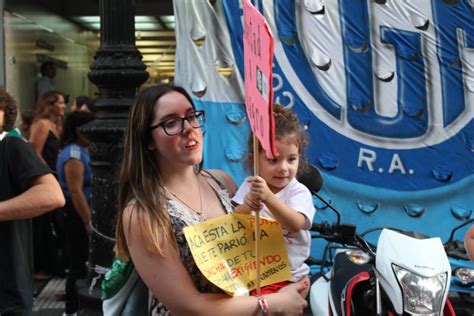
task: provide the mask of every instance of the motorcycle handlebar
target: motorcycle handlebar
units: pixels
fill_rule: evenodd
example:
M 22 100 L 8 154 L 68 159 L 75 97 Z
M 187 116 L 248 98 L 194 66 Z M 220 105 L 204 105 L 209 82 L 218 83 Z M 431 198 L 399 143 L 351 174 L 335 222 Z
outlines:
M 353 244 L 357 241 L 356 236 L 356 226 L 349 224 L 340 224 L 336 223 L 330 224 L 327 222 L 323 222 L 321 223 L 313 223 L 310 231 L 317 232 L 321 235 L 321 237 L 329 241 L 333 242 L 337 242 L 347 244 Z

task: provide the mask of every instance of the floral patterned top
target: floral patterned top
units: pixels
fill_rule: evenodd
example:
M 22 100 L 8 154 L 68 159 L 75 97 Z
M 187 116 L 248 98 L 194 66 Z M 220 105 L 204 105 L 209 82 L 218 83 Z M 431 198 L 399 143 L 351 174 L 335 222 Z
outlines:
M 171 223 L 180 253 L 181 260 L 192 278 L 197 289 L 203 293 L 222 293 L 222 291 L 216 286 L 206 279 L 197 266 L 192 256 L 191 251 L 184 235 L 183 229 L 187 226 L 196 224 L 204 221 L 205 220 L 201 215 L 190 210 L 180 202 L 172 199 L 168 199 L 165 206 L 170 215 Z M 210 186 L 214 191 L 218 197 L 226 213 L 233 213 L 233 207 L 231 203 L 231 199 L 227 190 L 220 182 L 207 172 L 206 173 L 218 183 L 220 188 L 216 188 L 208 182 Z M 164 305 L 159 302 L 156 298 L 153 298 L 151 306 L 151 315 L 171 315 Z

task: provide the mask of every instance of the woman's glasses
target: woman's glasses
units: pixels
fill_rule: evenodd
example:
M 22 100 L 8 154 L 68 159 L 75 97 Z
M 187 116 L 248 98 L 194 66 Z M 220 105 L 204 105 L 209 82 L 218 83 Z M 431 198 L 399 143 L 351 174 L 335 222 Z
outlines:
M 182 133 L 184 129 L 184 121 L 188 121 L 192 128 L 199 128 L 203 126 L 205 122 L 205 115 L 204 111 L 195 111 L 188 114 L 184 117 L 177 117 L 168 119 L 150 127 L 150 131 L 151 131 L 157 128 L 162 127 L 164 131 L 167 135 L 172 136 Z

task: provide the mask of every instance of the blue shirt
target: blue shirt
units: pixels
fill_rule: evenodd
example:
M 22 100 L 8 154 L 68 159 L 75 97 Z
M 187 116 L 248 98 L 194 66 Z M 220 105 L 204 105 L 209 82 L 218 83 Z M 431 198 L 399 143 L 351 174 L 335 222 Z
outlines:
M 83 192 L 88 202 L 90 202 L 91 196 L 91 189 L 92 171 L 90 165 L 90 157 L 84 147 L 78 143 L 72 143 L 64 147 L 59 156 L 57 161 L 56 168 L 58 179 L 64 193 L 65 197 L 70 198 L 71 196 L 68 190 L 65 177 L 64 166 L 66 162 L 72 159 L 76 159 L 81 161 L 84 165 L 83 186 Z

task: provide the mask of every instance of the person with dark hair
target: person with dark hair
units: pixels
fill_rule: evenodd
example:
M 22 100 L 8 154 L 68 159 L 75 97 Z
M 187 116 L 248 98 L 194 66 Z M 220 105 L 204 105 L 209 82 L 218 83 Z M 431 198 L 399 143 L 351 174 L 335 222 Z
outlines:
M 150 312 L 154 315 L 163 315 L 169 313 L 176 315 L 267 315 L 300 315 L 307 303 L 299 294 L 306 286 L 300 283 L 287 287 L 278 293 L 267 295 L 258 299 L 254 297 L 230 297 L 205 278 L 198 268 L 191 254 L 189 246 L 183 235 L 183 228 L 233 211 L 229 198 L 237 188 L 229 175 L 219 170 L 202 170 L 203 133 L 201 129 L 205 121 L 204 111 L 196 109 L 190 96 L 183 88 L 171 85 L 151 86 L 141 92 L 130 111 L 125 137 L 118 192 L 119 211 L 116 230 L 116 256 L 123 260 L 131 260 L 139 275 L 153 295 Z
M 0 314 L 5 316 L 16 315 L 32 315 L 33 295 L 31 278 L 32 272 L 30 259 L 32 251 L 31 242 L 31 219 L 44 213 L 64 205 L 64 198 L 59 185 L 47 165 L 42 162 L 34 152 L 29 144 L 19 137 L 5 137 L 0 143 L 0 266 Z M 2 89 L 0 93 L 0 124 L 1 128 L 12 126 L 16 118 L 14 102 L 13 98 Z
M 82 111 L 85 112 L 95 112 L 94 104 L 94 100 L 91 98 L 87 96 L 78 96 L 74 101 L 71 107 L 71 111 L 74 112 Z
M 24 111 L 20 113 L 20 118 L 19 129 L 25 139 L 29 139 L 31 126 L 33 122 L 34 116 L 34 112 L 32 111 Z
M 36 81 L 36 98 L 37 100 L 46 92 L 55 90 L 55 84 L 54 79 L 56 75 L 56 68 L 53 62 L 51 61 L 46 61 L 40 66 L 40 70 L 42 77 Z
M 309 256 L 310 252 L 311 236 L 309 230 L 312 224 L 315 213 L 315 209 L 310 191 L 295 178 L 305 165 L 299 162 L 303 159 L 304 148 L 307 143 L 308 136 L 294 112 L 285 108 L 281 105 L 275 103 L 273 112 L 275 124 L 275 145 L 280 155 L 271 159 L 267 157 L 260 143 L 258 161 L 259 175 L 247 178 L 241 185 L 232 200 L 238 205 L 235 210 L 238 213 L 248 214 L 253 211 L 259 211 L 261 216 L 275 219 L 281 224 L 291 267 L 292 278 L 291 282 L 304 280 L 309 283 L 309 268 L 305 261 Z M 287 286 L 290 282 L 279 282 L 262 288 L 260 293 L 271 293 Z M 249 165 L 253 166 L 254 157 L 253 148 L 253 142 L 249 140 Z
M 78 298 L 76 286 L 77 279 L 85 278 L 87 273 L 86 264 L 88 256 L 88 236 L 90 229 L 89 223 L 90 219 L 90 207 L 92 171 L 90 165 L 90 157 L 87 150 L 89 142 L 85 136 L 80 133 L 80 127 L 88 123 L 94 119 L 94 114 L 87 112 L 73 112 L 65 119 L 63 132 L 61 136 L 61 144 L 63 148 L 58 158 L 56 170 L 60 184 L 66 198 L 65 215 L 65 227 L 66 249 L 69 265 L 65 288 L 65 315 L 74 315 L 78 309 Z
M 31 128 L 29 140 L 35 152 L 52 170 L 56 170 L 56 163 L 60 148 L 60 143 L 59 138 L 62 131 L 62 122 L 64 114 L 65 104 L 65 100 L 63 94 L 57 91 L 48 91 L 41 96 L 37 102 L 36 113 Z M 58 241 L 52 227 L 58 228 L 57 234 L 61 231 L 56 219 L 59 216 L 54 213 L 48 213 L 33 220 L 35 268 L 35 277 L 38 279 L 46 279 L 51 276 L 47 274 L 63 274 L 63 269 L 60 262 L 60 256 L 61 252 L 57 245 Z
M 0 140 L 7 136 L 20 136 L 18 132 L 14 128 L 15 121 L 17 116 L 17 108 L 16 103 L 12 96 L 8 93 L 2 88 L 0 88 L 0 109 L 2 117 L 2 123 L 0 126 Z

